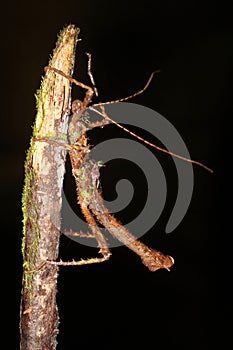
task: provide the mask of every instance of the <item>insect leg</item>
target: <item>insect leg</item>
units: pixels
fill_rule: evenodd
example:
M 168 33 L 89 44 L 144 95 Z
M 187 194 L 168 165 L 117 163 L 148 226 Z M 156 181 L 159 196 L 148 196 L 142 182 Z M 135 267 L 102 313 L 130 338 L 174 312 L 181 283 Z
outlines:
M 78 261 L 73 260 L 68 262 L 64 262 L 61 260 L 57 262 L 58 261 L 48 261 L 46 262 L 54 265 L 71 266 L 78 266 L 83 265 L 103 262 L 109 259 L 111 255 L 111 253 L 108 247 L 106 240 L 98 226 L 98 225 L 93 216 L 88 208 L 88 204 L 86 200 L 86 198 L 84 198 L 83 194 L 80 193 L 78 188 L 77 187 L 78 197 L 78 202 L 80 205 L 81 210 L 86 219 L 87 222 L 93 234 L 93 236 L 92 237 L 96 239 L 99 249 L 100 247 L 99 253 L 103 256 L 101 257 L 91 258 L 84 260 L 82 259 Z M 75 176 L 75 172 L 73 172 L 74 177 Z
M 64 266 L 77 266 L 103 262 L 109 259 L 111 255 L 111 253 L 107 245 L 106 239 L 105 239 L 98 226 L 94 218 L 90 212 L 85 202 L 85 199 L 80 196 L 79 201 L 81 208 L 82 211 L 93 233 L 93 235 L 97 241 L 100 249 L 99 253 L 101 253 L 102 257 L 91 258 L 87 259 L 82 259 L 78 261 L 73 260 L 71 261 L 65 262 L 61 260 L 59 261 L 47 261 L 47 263 L 55 265 Z

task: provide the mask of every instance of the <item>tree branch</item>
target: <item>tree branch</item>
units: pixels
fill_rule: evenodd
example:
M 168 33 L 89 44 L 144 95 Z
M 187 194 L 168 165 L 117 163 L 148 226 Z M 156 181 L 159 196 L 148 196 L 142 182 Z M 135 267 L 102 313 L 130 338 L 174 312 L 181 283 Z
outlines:
M 58 268 L 57 266 L 47 264 L 41 269 L 36 270 L 46 259 L 56 260 L 58 255 L 61 215 L 61 194 L 65 169 L 66 148 L 52 143 L 40 142 L 41 138 L 53 138 L 61 142 L 67 143 L 68 118 L 71 100 L 70 96 L 71 84 L 69 80 L 48 69 L 42 82 L 41 87 L 37 94 L 37 113 L 32 137 L 25 164 L 25 181 L 23 195 L 23 242 L 22 246 L 24 271 L 23 280 L 21 310 L 21 350 L 51 350 L 56 348 L 56 338 L 58 331 L 58 313 L 56 303 L 56 299 Z M 62 71 L 66 74 L 71 75 L 73 71 L 76 44 L 79 31 L 75 26 L 69 24 L 60 34 L 51 60 L 50 65 Z

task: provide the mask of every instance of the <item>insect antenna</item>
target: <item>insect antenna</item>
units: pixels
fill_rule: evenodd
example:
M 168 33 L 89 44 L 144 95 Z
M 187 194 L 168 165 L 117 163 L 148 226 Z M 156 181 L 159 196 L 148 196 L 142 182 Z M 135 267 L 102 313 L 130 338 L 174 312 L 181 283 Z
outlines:
M 89 107 L 91 110 L 102 116 L 107 119 L 120 128 L 134 137 L 146 144 L 160 151 L 161 152 L 168 154 L 177 158 L 193 164 L 195 164 L 199 166 L 212 173 L 214 171 L 202 163 L 198 161 L 193 160 L 177 154 L 160 147 L 144 139 L 115 121 L 109 117 L 105 111 L 103 112 L 104 111 L 101 112 L 92 107 Z
M 147 89 L 151 82 L 155 74 L 159 73 L 160 71 L 161 70 L 157 70 L 153 72 L 152 72 L 147 82 L 144 87 L 140 90 L 136 92 L 129 96 L 115 100 L 101 103 L 93 104 L 92 107 L 107 105 L 120 102 L 126 101 L 135 97 L 141 94 Z
M 145 86 L 140 90 L 129 96 L 113 101 L 106 102 L 94 104 L 88 108 L 91 110 L 102 116 L 106 120 L 110 121 L 117 126 L 134 137 L 146 144 L 162 152 L 170 155 L 190 163 L 195 164 L 199 166 L 212 173 L 214 171 L 200 162 L 190 159 L 169 151 L 154 144 L 144 139 L 115 121 L 108 116 L 105 110 L 104 106 L 111 104 L 125 101 L 137 96 L 143 93 L 148 87 L 154 75 L 160 72 L 160 69 L 152 73 L 149 78 Z M 74 83 L 87 91 L 85 99 L 83 104 L 85 109 L 91 101 L 91 99 L 94 94 L 98 97 L 98 91 L 96 87 L 92 72 L 91 71 L 91 54 L 86 52 L 88 59 L 88 74 L 90 78 L 93 88 L 90 87 L 74 79 L 68 75 L 57 69 L 53 67 L 47 66 L 45 67 L 45 71 L 49 69 L 52 70 L 66 78 L 73 83 Z M 101 112 L 92 107 L 98 106 L 101 108 Z M 100 123 L 99 126 L 104 126 L 104 123 Z

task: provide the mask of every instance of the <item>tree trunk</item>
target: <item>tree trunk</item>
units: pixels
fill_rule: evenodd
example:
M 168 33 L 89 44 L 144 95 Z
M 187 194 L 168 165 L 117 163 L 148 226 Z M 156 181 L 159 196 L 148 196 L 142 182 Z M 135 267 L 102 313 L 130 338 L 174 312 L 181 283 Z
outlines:
M 40 269 L 40 265 L 47 260 L 56 260 L 58 255 L 61 217 L 61 194 L 65 169 L 65 162 L 67 150 L 60 143 L 67 143 L 68 118 L 71 101 L 70 93 L 71 89 L 71 84 L 69 80 L 51 70 L 47 70 L 40 89 L 37 94 L 37 113 L 32 137 L 25 164 L 25 181 L 23 195 L 23 243 L 22 247 L 24 263 L 21 309 L 21 350 L 49 350 L 56 349 L 58 328 L 58 312 L 56 302 L 58 267 L 54 265 L 46 264 Z M 79 30 L 72 25 L 68 25 L 60 34 L 51 60 L 49 64 L 67 74 L 71 75 L 73 71 L 76 44 Z M 57 140 L 59 143 L 45 142 L 47 138 Z

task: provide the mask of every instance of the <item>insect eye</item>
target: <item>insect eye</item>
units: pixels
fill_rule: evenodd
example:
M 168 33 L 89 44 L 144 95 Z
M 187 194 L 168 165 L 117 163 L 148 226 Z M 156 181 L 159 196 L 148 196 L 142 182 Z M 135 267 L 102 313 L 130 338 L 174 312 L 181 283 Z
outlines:
M 76 100 L 72 102 L 72 113 L 76 113 L 82 109 L 83 104 L 80 100 Z

